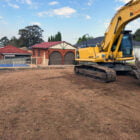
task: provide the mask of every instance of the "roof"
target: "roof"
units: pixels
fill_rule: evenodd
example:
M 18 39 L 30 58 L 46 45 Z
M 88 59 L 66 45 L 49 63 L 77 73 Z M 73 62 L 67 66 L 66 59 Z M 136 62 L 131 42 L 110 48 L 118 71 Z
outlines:
M 55 42 L 45 42 L 38 44 L 32 46 L 32 48 L 41 48 L 46 49 L 51 47 L 62 43 L 67 43 L 64 41 L 57 41 Z
M 133 45 L 136 46 L 140 47 L 140 41 L 133 41 Z
M 101 43 L 103 41 L 104 37 L 102 36 L 100 37 L 94 38 L 89 40 L 80 42 L 81 43 L 76 44 L 77 47 L 83 48 L 89 46 L 96 46 L 97 43 Z
M 9 45 L 7 46 L 3 47 L 5 48 L 0 48 L 0 53 L 4 53 L 2 54 L 7 53 L 9 53 L 14 54 L 12 53 L 17 54 L 26 54 L 30 55 L 31 53 L 28 52 L 28 51 L 20 49 L 16 47 Z

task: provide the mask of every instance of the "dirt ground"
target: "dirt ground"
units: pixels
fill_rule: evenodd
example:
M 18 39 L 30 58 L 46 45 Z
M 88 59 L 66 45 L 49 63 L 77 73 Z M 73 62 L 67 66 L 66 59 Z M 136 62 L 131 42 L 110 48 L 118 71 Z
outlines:
M 140 82 L 130 77 L 122 76 L 118 76 L 117 81 L 112 83 L 101 83 L 89 78 L 74 74 L 72 68 L 65 69 L 57 69 L 35 70 L 25 70 L 10 72 L 0 72 L 0 140 L 140 140 Z

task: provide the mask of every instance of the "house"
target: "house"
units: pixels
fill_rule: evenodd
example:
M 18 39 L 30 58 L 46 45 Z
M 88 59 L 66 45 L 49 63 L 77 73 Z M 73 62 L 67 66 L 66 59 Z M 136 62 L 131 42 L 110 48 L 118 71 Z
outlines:
M 1 68 L 6 67 L 6 68 L 9 67 L 28 67 L 31 65 L 27 65 L 31 63 L 31 55 L 33 54 L 25 50 L 20 49 L 16 47 L 9 45 L 7 46 L 6 46 L 2 48 L 0 48 L 0 67 L 3 67 Z
M 55 42 L 45 42 L 32 46 L 33 55 L 34 59 L 35 57 L 37 61 L 36 63 L 38 64 L 49 65 L 47 64 L 52 65 L 59 65 L 68 64 L 66 65 L 72 64 L 74 63 L 75 55 L 75 47 L 71 45 L 71 44 L 64 41 L 59 41 Z
M 0 48 L 0 59 L 9 59 L 20 58 L 31 57 L 32 54 L 29 52 L 25 50 L 20 49 L 16 47 L 9 45 L 7 46 L 6 46 L 2 48 Z
M 90 39 L 86 41 L 82 41 L 82 42 L 76 44 L 75 46 L 78 48 L 84 48 L 88 46 L 94 47 L 95 46 L 97 45 L 95 44 L 101 43 L 103 41 L 104 37 L 102 35 L 101 37 L 93 38 L 95 39 Z

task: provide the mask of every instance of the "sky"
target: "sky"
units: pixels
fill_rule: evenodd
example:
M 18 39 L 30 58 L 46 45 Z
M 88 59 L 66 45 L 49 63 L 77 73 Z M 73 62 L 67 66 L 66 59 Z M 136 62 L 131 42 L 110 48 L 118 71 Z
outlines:
M 103 36 L 112 18 L 119 8 L 130 0 L 0 0 L 0 38 L 6 35 L 9 39 L 13 36 L 19 37 L 18 34 L 18 30 L 30 25 L 39 25 L 44 31 L 43 38 L 46 42 L 50 35 L 55 35 L 59 31 L 62 33 L 63 41 L 66 41 L 70 43 L 75 44 L 78 38 L 85 34 L 89 35 L 94 37 Z M 127 25 L 127 29 L 132 30 L 134 33 L 140 26 L 140 18 Z

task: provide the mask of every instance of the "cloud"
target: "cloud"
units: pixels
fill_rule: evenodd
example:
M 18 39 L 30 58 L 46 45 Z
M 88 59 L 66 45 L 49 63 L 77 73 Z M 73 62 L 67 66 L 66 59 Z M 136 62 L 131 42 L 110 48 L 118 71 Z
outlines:
M 56 9 L 49 11 L 39 12 L 38 15 L 40 17 L 47 16 L 45 15 L 52 16 L 56 16 L 54 15 L 66 17 L 71 17 L 75 12 L 76 14 L 76 10 L 72 8 L 68 7 L 61 7 L 63 8 Z
M 91 16 L 87 15 L 84 17 L 88 20 L 92 19 L 91 18 Z
M 118 2 L 128 3 L 130 0 L 115 0 Z
M 42 11 L 44 12 L 40 12 L 36 14 L 40 17 L 41 17 L 45 16 L 49 14 L 50 13 L 46 11 Z
M 6 25 L 9 23 L 4 20 L 0 20 L 0 23 Z
M 93 1 L 95 0 L 88 0 L 87 4 L 88 6 L 92 6 L 93 5 Z
M 38 9 L 38 8 L 41 4 L 41 3 L 30 0 L 16 0 L 17 3 L 18 1 L 18 3 L 27 5 L 32 9 Z
M 0 24 L 8 24 L 1 15 L 0 18 Z
M 118 6 L 120 7 L 115 8 L 115 11 L 119 11 L 117 10 L 121 9 L 122 6 Z
M 9 6 L 15 9 L 19 9 L 20 8 L 19 5 L 15 4 L 12 3 L 13 1 L 12 0 L 5 0 L 5 1 L 8 5 Z M 16 0 L 17 3 L 19 0 Z M 2 6 L 5 7 L 5 5 Z M 15 2 L 15 1 L 14 1 Z
M 57 15 L 69 17 L 70 16 L 76 12 L 76 10 L 72 8 L 68 7 L 64 7 L 62 8 L 53 10 L 54 14 Z
M 41 26 L 41 23 L 37 22 L 31 22 L 31 25 L 36 25 Z
M 9 6 L 13 8 L 17 9 L 21 8 L 16 4 L 8 3 Z
M 30 0 L 25 0 L 26 4 L 31 5 L 32 3 L 32 1 Z
M 136 19 L 138 20 L 135 20 L 131 22 L 126 26 L 126 30 L 132 30 L 134 32 L 138 29 L 140 28 L 140 19 Z
M 18 2 L 25 4 L 31 5 L 32 4 L 32 0 L 15 0 Z
M 0 16 L 0 20 L 4 19 L 2 18 L 4 17 Z
M 24 4 L 32 5 L 32 3 L 33 5 L 32 0 L 16 0 L 16 2 Z M 9 1 L 11 0 L 6 0 Z
M 53 1 L 48 4 L 50 5 L 56 5 L 60 3 L 57 1 Z

